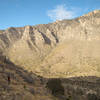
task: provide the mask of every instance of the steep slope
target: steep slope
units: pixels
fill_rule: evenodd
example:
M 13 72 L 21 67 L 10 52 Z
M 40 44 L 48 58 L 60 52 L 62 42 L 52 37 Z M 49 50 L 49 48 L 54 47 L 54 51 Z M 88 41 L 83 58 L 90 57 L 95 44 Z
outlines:
M 0 100 L 41 100 L 39 99 L 48 100 L 52 100 L 54 99 L 59 100 L 57 99 L 50 93 L 48 91 L 45 87 L 45 84 L 42 83 L 43 78 L 34 74 L 35 73 L 30 73 L 26 70 L 23 69 L 18 66 L 14 65 L 10 60 L 6 59 L 6 57 L 0 55 Z
M 41 66 L 42 66 L 41 68 L 43 75 L 50 77 L 54 76 L 55 77 L 64 77 L 69 76 L 67 77 L 78 76 L 92 76 L 92 75 L 96 76 L 100 76 L 100 61 L 99 63 L 100 57 L 100 45 L 99 47 L 100 41 L 100 11 L 95 11 L 93 12 L 88 14 L 74 20 L 77 23 L 72 22 L 72 25 L 67 26 L 66 29 L 63 30 L 63 35 L 64 33 L 65 40 L 59 43 L 53 50 L 44 60 Z M 64 39 L 63 37 L 62 40 Z M 46 72 L 48 73 L 45 73 Z
M 1 31 L 0 38 L 0 50 L 14 63 L 23 67 L 29 71 L 32 71 L 38 74 L 42 75 L 46 77 L 55 77 L 78 76 L 82 75 L 87 76 L 100 76 L 99 72 L 100 70 L 100 61 L 99 63 L 100 57 L 100 45 L 99 47 L 100 41 L 100 11 L 96 10 L 78 18 L 70 20 L 57 21 L 53 23 L 34 26 L 26 26 L 22 28 L 9 28 L 5 31 Z
M 38 76 L 31 72 L 30 74 L 27 70 L 25 70 L 15 65 L 9 60 L 4 56 L 0 55 L 0 100 L 100 100 L 100 78 L 98 77 L 93 76 L 91 77 L 81 77 L 63 78 L 51 78 L 51 79 L 40 77 L 42 76 Z M 9 77 L 11 78 L 8 78 Z

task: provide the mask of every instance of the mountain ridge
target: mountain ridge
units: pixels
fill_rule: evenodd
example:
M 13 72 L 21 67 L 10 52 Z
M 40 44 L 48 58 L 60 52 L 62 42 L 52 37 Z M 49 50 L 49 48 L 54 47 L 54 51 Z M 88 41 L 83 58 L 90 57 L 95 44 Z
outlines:
M 76 18 L 71 20 L 67 20 L 57 21 L 53 23 L 37 25 L 35 26 L 28 26 L 16 28 L 11 27 L 4 31 L 1 31 L 0 36 L 0 51 L 10 59 L 14 63 L 23 67 L 29 71 L 32 71 L 36 73 L 40 73 L 40 75 L 44 75 L 48 77 L 53 76 L 54 73 L 54 77 L 63 77 L 77 75 L 94 75 L 99 76 L 99 72 L 97 71 L 99 68 L 99 58 L 100 52 L 99 54 L 100 48 L 99 44 L 100 42 L 100 10 L 96 10 L 78 18 Z M 74 71 L 72 75 L 64 74 L 65 73 L 72 73 L 72 71 Z M 50 75 L 48 76 L 45 72 L 49 73 Z M 89 73 L 90 68 L 92 72 L 89 74 Z M 86 67 L 81 67 L 81 66 L 85 66 Z M 97 67 L 98 64 L 98 69 Z M 76 67 L 76 72 L 75 70 Z

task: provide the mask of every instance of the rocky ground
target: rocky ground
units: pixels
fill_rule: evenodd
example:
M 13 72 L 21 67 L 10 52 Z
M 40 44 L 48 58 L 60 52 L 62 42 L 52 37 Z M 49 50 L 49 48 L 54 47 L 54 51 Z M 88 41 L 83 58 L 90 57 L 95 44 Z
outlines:
M 44 78 L 40 76 L 38 76 L 31 72 L 29 72 L 23 69 L 22 68 L 15 65 L 7 59 L 6 60 L 5 56 L 3 60 L 0 60 L 0 100 L 100 100 L 100 78 L 91 76 L 92 77 L 80 77 L 62 78 Z

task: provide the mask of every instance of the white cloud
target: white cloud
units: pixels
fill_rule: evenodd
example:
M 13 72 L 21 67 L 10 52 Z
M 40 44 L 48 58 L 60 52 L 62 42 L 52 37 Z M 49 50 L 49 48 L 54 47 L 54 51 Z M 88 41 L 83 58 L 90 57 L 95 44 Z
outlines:
M 50 18 L 50 19 L 54 21 L 59 20 L 67 19 L 71 19 L 75 17 L 76 17 L 76 16 L 75 12 L 71 9 L 68 8 L 64 5 L 59 5 L 54 8 L 56 9 L 49 10 L 47 13 L 47 14 Z

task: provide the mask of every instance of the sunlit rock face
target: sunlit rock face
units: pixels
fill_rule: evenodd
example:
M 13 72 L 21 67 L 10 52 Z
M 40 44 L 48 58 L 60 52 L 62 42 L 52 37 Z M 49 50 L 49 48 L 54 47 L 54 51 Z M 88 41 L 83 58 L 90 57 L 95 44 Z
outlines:
M 69 76 L 67 77 L 74 76 L 91 76 L 93 75 L 100 76 L 100 25 L 100 10 L 95 10 L 97 11 L 90 12 L 90 13 L 75 19 L 69 20 L 55 21 L 57 22 L 47 24 L 43 24 L 35 26 L 27 26 L 19 28 L 14 28 L 12 27 L 2 31 L 0 31 L 0 51 L 7 56 L 8 56 L 11 61 L 18 65 L 20 65 L 29 71 L 32 71 L 41 75 L 49 77 L 64 77 Z

